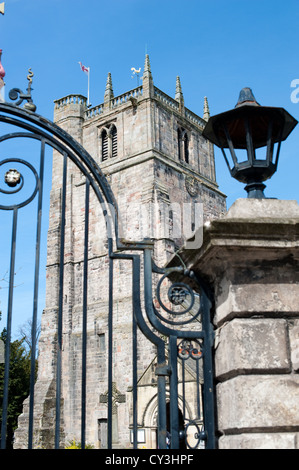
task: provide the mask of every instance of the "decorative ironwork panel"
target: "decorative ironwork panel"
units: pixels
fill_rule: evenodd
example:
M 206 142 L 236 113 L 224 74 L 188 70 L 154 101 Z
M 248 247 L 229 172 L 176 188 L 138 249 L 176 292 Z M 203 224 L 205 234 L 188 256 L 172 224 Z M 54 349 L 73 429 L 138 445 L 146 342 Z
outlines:
M 92 262 L 89 255 L 90 239 L 90 221 L 96 200 L 105 221 L 108 254 L 107 261 L 108 310 L 107 315 L 108 347 L 106 368 L 107 378 L 105 389 L 98 401 L 107 407 L 107 421 L 102 419 L 103 429 L 107 430 L 107 448 L 113 448 L 113 425 L 120 405 L 126 402 L 126 396 L 118 389 L 114 379 L 113 360 L 116 335 L 114 328 L 114 291 L 113 287 L 115 263 L 123 261 L 131 264 L 132 311 L 131 324 L 132 347 L 130 352 L 132 360 L 132 415 L 130 423 L 133 448 L 137 448 L 141 417 L 138 413 L 139 388 L 138 356 L 142 353 L 137 337 L 140 332 L 156 347 L 155 373 L 157 390 L 156 397 L 158 405 L 157 422 L 158 448 L 215 448 L 212 347 L 213 337 L 210 315 L 211 304 L 204 285 L 190 272 L 181 267 L 161 269 L 153 262 L 153 242 L 149 240 L 138 242 L 126 242 L 119 237 L 120 223 L 117 205 L 112 190 L 98 165 L 82 146 L 55 124 L 36 114 L 31 97 L 31 76 L 30 74 L 27 95 L 18 89 L 11 90 L 10 99 L 19 99 L 16 104 L 0 103 L 0 121 L 5 129 L 18 129 L 4 134 L 0 137 L 0 146 L 8 141 L 31 140 L 39 145 L 38 158 L 33 159 L 34 163 L 22 157 L 22 148 L 17 146 L 17 158 L 1 154 L 0 168 L 7 167 L 0 188 L 0 196 L 7 198 L 0 205 L 1 211 L 12 213 L 10 264 L 9 268 L 4 377 L 2 408 L 1 447 L 6 448 L 9 399 L 10 362 L 15 278 L 19 219 L 21 210 L 34 201 L 36 208 L 32 325 L 31 377 L 28 407 L 28 449 L 35 446 L 34 437 L 37 425 L 35 420 L 36 342 L 39 291 L 43 197 L 46 178 L 45 171 L 47 148 L 54 150 L 59 157 L 56 163 L 61 167 L 60 203 L 57 207 L 57 231 L 59 249 L 53 251 L 53 268 L 57 274 L 57 309 L 53 315 L 56 323 L 51 326 L 55 340 L 55 370 L 53 374 L 53 387 L 55 391 L 55 414 L 52 418 L 54 448 L 60 448 L 63 441 L 63 386 L 65 325 L 70 319 L 65 307 L 66 290 L 65 275 L 69 265 L 65 260 L 68 255 L 67 239 L 69 235 L 66 218 L 69 201 L 70 167 L 74 166 L 80 174 L 78 185 L 83 188 L 82 218 L 82 290 L 80 299 L 82 311 L 82 323 L 80 327 L 81 357 L 77 360 L 81 367 L 80 388 L 80 412 L 81 446 L 85 448 L 88 423 L 87 402 L 88 398 L 89 322 L 90 267 Z M 23 199 L 15 199 L 26 187 L 29 172 L 32 186 Z M 193 408 L 189 407 L 190 393 L 195 401 Z M 25 109 L 19 107 L 23 100 L 27 101 Z M 98 283 L 99 289 L 103 281 L 99 277 Z

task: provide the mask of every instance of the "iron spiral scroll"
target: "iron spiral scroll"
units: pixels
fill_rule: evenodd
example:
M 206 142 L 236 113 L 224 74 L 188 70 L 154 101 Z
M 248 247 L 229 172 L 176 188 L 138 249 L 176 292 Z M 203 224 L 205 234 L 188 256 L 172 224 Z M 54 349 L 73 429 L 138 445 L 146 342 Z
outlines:
M 168 285 L 167 293 L 164 293 L 164 299 L 162 294 L 163 286 L 163 282 L 169 278 L 173 271 L 167 271 L 158 282 L 156 290 L 156 294 L 159 305 L 165 312 L 169 314 L 168 316 L 164 316 L 154 307 L 156 316 L 164 322 L 170 325 L 176 325 L 176 326 L 189 324 L 196 320 L 199 316 L 201 312 L 200 302 L 196 304 L 196 295 L 191 287 L 184 282 L 173 282 L 169 287 Z M 184 270 L 184 274 L 187 274 L 189 277 L 192 276 L 192 272 Z
M 204 403 L 209 401 L 212 389 L 207 378 L 212 369 L 210 358 L 210 350 L 213 339 L 213 331 L 210 321 L 210 301 L 204 284 L 197 279 L 195 273 L 187 269 L 183 266 L 164 269 L 157 268 L 154 264 L 153 271 L 161 275 L 155 289 L 155 295 L 153 299 L 153 312 L 156 319 L 151 321 L 157 330 L 165 336 L 168 349 L 168 366 L 170 373 L 170 388 L 176 386 L 176 392 L 170 392 L 170 412 L 173 422 L 177 422 L 176 413 L 182 413 L 183 423 L 174 439 L 173 448 L 178 448 L 195 449 L 201 447 L 209 448 L 210 442 L 209 418 L 206 413 Z M 188 404 L 187 375 L 193 373 L 194 385 L 194 401 L 195 405 L 192 412 Z M 174 429 L 170 431 L 172 441 Z
M 14 164 L 10 166 L 15 166 L 16 162 L 19 166 L 28 167 L 34 178 L 34 186 L 29 197 L 25 197 L 25 199 L 17 203 L 6 205 L 0 204 L 0 210 L 11 210 L 20 208 L 25 206 L 29 204 L 35 197 L 38 191 L 40 183 L 38 173 L 32 164 L 27 161 L 23 159 L 13 158 L 8 158 L 0 161 L 0 166 L 7 164 Z M 6 172 L 3 179 L 5 184 L 12 189 L 4 189 L 0 184 L 0 192 L 6 195 L 14 195 L 18 193 L 23 189 L 25 182 L 25 178 L 23 174 L 15 168 L 10 168 Z M 3 184 L 3 180 L 1 183 Z

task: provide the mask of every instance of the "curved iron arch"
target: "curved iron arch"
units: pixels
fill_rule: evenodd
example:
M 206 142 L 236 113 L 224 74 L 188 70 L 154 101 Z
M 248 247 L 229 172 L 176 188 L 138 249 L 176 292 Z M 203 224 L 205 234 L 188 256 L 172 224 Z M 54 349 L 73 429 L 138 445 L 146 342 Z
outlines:
M 43 141 L 61 154 L 66 154 L 76 165 L 79 169 L 89 180 L 100 202 L 104 204 L 106 200 L 111 217 L 114 222 L 114 231 L 117 249 L 124 246 L 119 237 L 119 223 L 120 225 L 118 206 L 116 200 L 109 184 L 105 176 L 98 165 L 88 152 L 70 135 L 54 123 L 47 119 L 34 113 L 16 107 L 12 105 L 0 103 L 0 113 L 3 112 L 9 116 L 0 114 L 0 122 L 26 129 L 30 133 L 13 133 L 2 136 L 0 142 L 11 138 L 26 137 L 38 140 Z M 15 116 L 22 119 L 11 118 L 10 115 Z M 104 199 L 99 190 L 99 186 L 104 196 Z M 113 233 L 110 226 L 109 234 Z M 112 214 L 111 207 L 114 210 Z

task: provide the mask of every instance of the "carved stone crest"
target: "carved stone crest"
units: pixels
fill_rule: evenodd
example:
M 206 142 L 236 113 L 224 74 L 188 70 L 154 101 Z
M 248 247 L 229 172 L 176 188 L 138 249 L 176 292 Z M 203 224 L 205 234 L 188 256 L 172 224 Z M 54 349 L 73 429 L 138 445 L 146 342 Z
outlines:
M 193 197 L 197 195 L 199 191 L 199 187 L 198 182 L 195 177 L 190 176 L 186 176 L 185 179 L 185 185 L 187 190 L 189 194 Z

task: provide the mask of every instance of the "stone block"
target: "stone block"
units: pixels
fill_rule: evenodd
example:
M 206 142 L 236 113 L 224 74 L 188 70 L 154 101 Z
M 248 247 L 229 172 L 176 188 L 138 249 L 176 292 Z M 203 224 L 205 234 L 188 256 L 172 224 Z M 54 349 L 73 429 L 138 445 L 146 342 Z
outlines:
M 233 378 L 223 383 L 217 384 L 218 422 L 218 428 L 222 433 L 239 434 L 242 432 L 260 432 L 261 430 L 271 432 L 278 432 L 297 430 L 299 426 L 299 375 L 244 375 Z
M 264 199 L 258 199 L 240 198 L 235 201 L 227 212 L 226 217 L 228 219 L 254 219 L 255 221 L 259 219 L 265 220 L 282 219 L 285 221 L 287 219 L 299 219 L 299 206 L 296 200 Z
M 221 284 L 218 287 L 218 293 L 215 318 L 214 320 L 215 324 L 220 324 L 227 320 L 235 316 L 251 316 L 255 314 L 260 314 L 269 313 L 275 315 L 283 313 L 291 316 L 299 314 L 299 304 L 297 299 L 299 298 L 299 284 L 284 281 L 283 283 L 276 282 L 266 282 L 266 274 L 261 272 L 257 273 L 251 272 L 252 278 L 251 282 L 245 283 L 241 283 L 241 272 L 240 274 L 239 283 L 234 284 L 227 275 L 221 280 Z M 257 274 L 257 278 L 253 279 L 255 274 Z
M 291 360 L 293 369 L 294 371 L 298 371 L 299 369 L 299 319 L 295 319 L 290 321 L 289 329 L 290 343 Z
M 216 345 L 215 362 L 216 376 L 218 380 L 222 380 L 232 376 L 246 372 L 262 372 L 269 373 L 270 371 L 282 373 L 290 371 L 290 362 L 288 357 L 286 320 L 282 319 L 234 319 L 229 323 L 224 325 L 216 336 Z
M 256 433 L 250 434 L 232 435 L 222 436 L 219 440 L 219 449 L 274 449 L 298 449 L 298 441 L 299 433 L 285 433 Z

